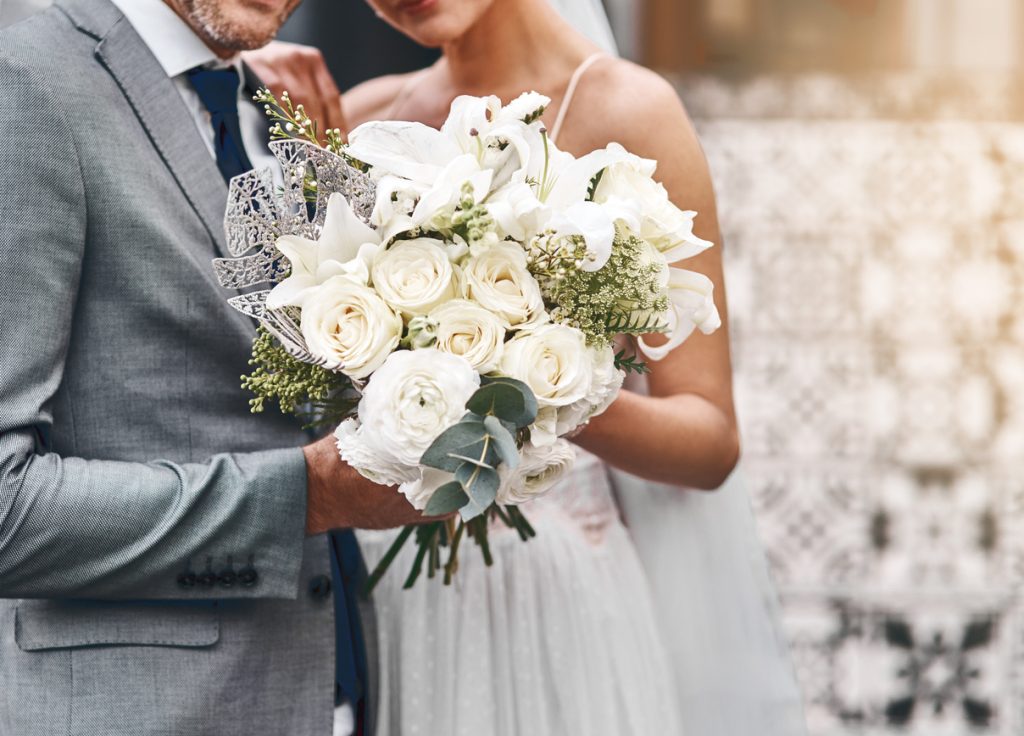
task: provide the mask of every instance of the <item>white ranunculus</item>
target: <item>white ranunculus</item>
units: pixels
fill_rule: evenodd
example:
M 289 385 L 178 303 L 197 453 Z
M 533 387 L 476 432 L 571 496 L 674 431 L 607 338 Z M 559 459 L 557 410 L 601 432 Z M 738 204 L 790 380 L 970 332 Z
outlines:
M 633 228 L 637 234 L 664 254 L 669 262 L 675 262 L 696 255 L 712 246 L 711 242 L 699 238 L 693 232 L 695 212 L 681 210 L 672 203 L 664 186 L 653 179 L 656 162 L 626 153 L 623 148 L 624 160 L 609 166 L 605 170 L 595 193 L 594 201 L 603 205 L 635 210 L 640 226 Z
M 506 344 L 500 368 L 501 373 L 524 382 L 532 389 L 540 407 L 556 407 L 567 406 L 586 397 L 591 389 L 594 369 L 592 356 L 587 346 L 584 334 L 578 329 L 560 324 L 547 324 L 518 334 Z
M 365 477 L 375 483 L 383 485 L 400 485 L 418 481 L 420 477 L 420 470 L 417 466 L 401 464 L 369 442 L 358 419 L 352 418 L 340 423 L 334 434 L 338 450 L 343 460 Z
M 316 288 L 306 297 L 300 320 L 300 328 L 310 353 L 324 361 L 325 367 L 331 370 L 339 370 L 354 379 L 364 379 L 380 366 L 398 345 L 403 325 L 401 317 L 372 289 L 345 276 L 334 276 Z
M 344 275 L 363 285 L 368 282 L 370 264 L 379 248 L 380 239 L 377 233 L 358 218 L 343 195 L 335 192 L 328 198 L 326 217 L 318 240 L 311 240 L 295 235 L 281 236 L 276 242 L 276 246 L 287 258 L 291 267 L 291 274 L 275 287 L 268 296 L 266 304 L 268 308 L 275 309 L 285 306 L 301 306 L 312 289 L 334 276 Z
M 464 416 L 467 402 L 480 385 L 479 375 L 464 358 L 433 349 L 412 351 L 402 350 L 391 354 L 370 380 L 364 391 L 358 409 L 362 429 L 372 447 L 383 456 L 393 458 L 398 464 L 418 466 L 423 453 L 438 436 Z
M 383 299 L 406 316 L 422 315 L 427 313 L 433 308 L 457 296 L 459 288 L 457 274 L 442 243 L 434 239 L 422 238 L 413 240 L 399 241 L 386 250 L 379 252 L 372 266 L 373 286 Z
M 525 251 L 518 244 L 502 242 L 466 260 L 463 267 L 463 294 L 466 298 L 499 315 L 514 329 L 524 328 L 545 321 L 547 317 L 539 285 L 528 270 Z
M 485 374 L 496 370 L 502 357 L 507 326 L 503 319 L 476 303 L 465 299 L 457 299 L 446 302 L 431 312 L 429 318 L 434 325 L 435 347 L 441 351 L 461 356 L 479 373 Z
M 567 440 L 559 440 L 551 444 L 540 447 L 527 443 L 524 447 L 520 464 L 508 473 L 496 499 L 500 505 L 518 505 L 526 503 L 546 493 L 571 471 L 576 459 L 575 448 Z

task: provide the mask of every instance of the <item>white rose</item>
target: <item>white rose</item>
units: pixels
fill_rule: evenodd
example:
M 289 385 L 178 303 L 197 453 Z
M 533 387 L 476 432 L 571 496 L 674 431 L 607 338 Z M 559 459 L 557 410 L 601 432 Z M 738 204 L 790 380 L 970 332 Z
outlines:
M 503 242 L 491 247 L 481 254 L 470 257 L 464 264 L 463 293 L 466 298 L 499 315 L 514 329 L 521 328 L 540 323 L 547 318 L 539 285 L 528 270 L 525 251 L 517 244 Z
M 397 485 L 410 483 L 420 479 L 420 469 L 416 466 L 405 465 L 397 462 L 394 458 L 384 453 L 369 441 L 358 419 L 353 418 L 342 422 L 334 433 L 338 450 L 342 459 L 362 475 L 373 482 L 383 485 Z
M 586 397 L 568 406 L 562 407 L 557 410 L 554 435 L 561 437 L 575 430 L 594 417 L 603 413 L 617 397 L 624 380 L 624 373 L 616 368 L 614 362 L 615 350 L 610 346 L 603 348 L 590 348 L 593 369 L 591 388 Z
M 534 393 L 540 407 L 567 406 L 586 397 L 591 390 L 593 367 L 591 354 L 587 347 L 584 334 L 578 329 L 560 324 L 547 324 L 532 330 L 519 333 L 506 344 L 500 369 L 502 373 L 526 383 Z
M 355 379 L 364 378 L 377 369 L 398 345 L 402 330 L 402 318 L 383 301 L 374 290 L 345 276 L 336 276 L 329 279 L 308 294 L 301 315 L 300 328 L 310 353 L 324 361 L 325 367 L 331 370 L 338 370 Z
M 696 236 L 693 232 L 694 212 L 681 210 L 672 203 L 664 186 L 653 179 L 655 162 L 628 154 L 625 162 L 613 164 L 605 170 L 593 200 L 602 205 L 615 206 L 620 210 L 633 209 L 639 216 L 639 236 L 653 245 L 672 262 L 691 257 L 711 247 L 712 243 Z
M 458 421 L 466 412 L 466 403 L 480 385 L 479 375 L 463 358 L 433 349 L 399 351 L 391 354 L 369 381 L 359 405 L 358 412 L 363 431 L 375 451 L 404 465 L 417 466 L 424 452 L 439 435 Z
M 379 252 L 373 263 L 372 274 L 374 288 L 388 303 L 408 316 L 425 314 L 438 305 L 455 297 L 458 289 L 457 275 L 441 242 L 433 239 L 423 238 L 398 242 L 386 250 Z
M 457 299 L 445 303 L 431 312 L 429 316 L 434 325 L 435 347 L 441 351 L 463 357 L 478 373 L 485 374 L 496 370 L 503 354 L 506 326 L 501 318 L 473 301 Z
M 535 422 L 531 426 L 531 442 L 537 446 L 548 446 L 577 429 L 594 417 L 604 412 L 617 397 L 625 377 L 623 372 L 615 368 L 614 361 L 615 351 L 610 345 L 604 348 L 589 348 L 592 365 L 591 388 L 585 397 L 568 405 L 559 407 L 545 406 L 540 408 Z
M 559 440 L 554 443 L 541 448 L 528 443 L 524 446 L 521 462 L 517 468 L 509 473 L 498 493 L 497 502 L 502 505 L 519 505 L 535 499 L 548 491 L 562 479 L 572 468 L 576 459 L 575 448 L 567 440 Z

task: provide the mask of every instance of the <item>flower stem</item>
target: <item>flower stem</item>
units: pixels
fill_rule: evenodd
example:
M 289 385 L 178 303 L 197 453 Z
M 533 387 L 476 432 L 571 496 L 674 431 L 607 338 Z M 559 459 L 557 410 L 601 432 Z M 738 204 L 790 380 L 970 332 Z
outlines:
M 395 540 L 377 565 L 368 579 L 363 593 L 368 597 L 386 572 L 408 539 L 415 530 L 416 526 L 406 526 L 401 532 Z

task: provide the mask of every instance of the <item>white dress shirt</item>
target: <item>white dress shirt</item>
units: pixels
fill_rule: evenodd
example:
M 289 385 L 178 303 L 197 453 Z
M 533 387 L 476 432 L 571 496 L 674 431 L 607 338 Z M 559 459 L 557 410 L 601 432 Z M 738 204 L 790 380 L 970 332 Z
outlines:
M 278 169 L 276 161 L 266 148 L 267 132 L 270 123 L 263 111 L 245 92 L 240 58 L 236 56 L 228 60 L 221 60 L 163 0 L 113 0 L 154 55 L 161 66 L 174 83 L 194 119 L 211 155 L 215 157 L 214 136 L 210 115 L 187 77 L 188 70 L 198 66 L 217 68 L 235 67 L 239 73 L 238 109 L 243 145 L 253 167 L 259 169 L 269 166 L 275 173 Z
M 112 0 L 131 24 L 173 82 L 191 114 L 211 156 L 215 158 L 214 135 L 210 115 L 187 77 L 188 70 L 198 66 L 217 68 L 235 67 L 239 73 L 238 109 L 244 149 L 256 169 L 270 167 L 278 178 L 279 165 L 266 148 L 268 121 L 263 111 L 244 91 L 244 83 L 240 59 L 236 56 L 229 60 L 221 60 L 163 0 Z M 348 736 L 354 732 L 354 717 L 351 707 L 344 705 L 335 710 L 333 736 Z

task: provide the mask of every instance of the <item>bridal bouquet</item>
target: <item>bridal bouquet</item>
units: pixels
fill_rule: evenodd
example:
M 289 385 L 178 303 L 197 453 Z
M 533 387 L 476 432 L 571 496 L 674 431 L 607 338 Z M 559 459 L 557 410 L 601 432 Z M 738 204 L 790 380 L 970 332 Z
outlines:
M 488 525 L 503 521 L 526 541 L 535 533 L 518 507 L 548 491 L 572 466 L 575 452 L 566 438 L 614 401 L 626 371 L 646 369 L 639 356 L 614 348 L 617 336 L 632 336 L 646 358 L 660 359 L 697 328 L 709 333 L 720 325 L 708 277 L 669 266 L 712 245 L 692 234 L 694 213 L 679 211 L 652 177 L 656 165 L 614 144 L 577 159 L 553 146 L 540 119 L 549 99 L 529 92 L 504 107 L 497 98 L 458 97 L 441 130 L 409 122 L 372 122 L 353 130 L 346 145 L 338 131 L 328 131 L 324 142 L 302 108 L 263 89 L 257 97 L 273 120 L 273 148 L 285 174 L 282 188 L 269 171 L 251 172 L 232 180 L 225 228 L 232 257 L 214 262 L 222 284 L 231 287 L 269 286 L 231 298 L 232 305 L 261 322 L 245 387 L 254 392 L 253 411 L 276 399 L 284 412 L 306 413 L 333 427 L 341 457 L 369 480 L 396 488 L 427 516 L 459 516 L 404 529 L 371 576 L 372 587 L 413 534 L 420 549 L 406 583 L 410 587 L 425 568 L 430 578 L 443 569 L 446 584 L 457 569 L 460 541 L 471 536 L 489 564 Z M 656 347 L 644 340 L 651 333 L 665 333 L 668 341 Z

